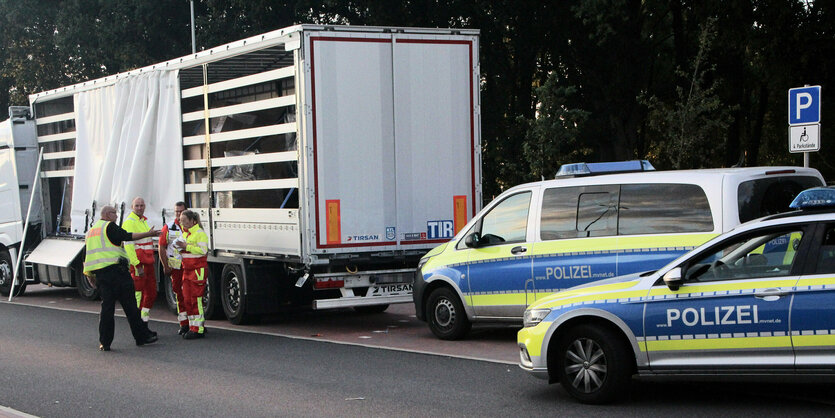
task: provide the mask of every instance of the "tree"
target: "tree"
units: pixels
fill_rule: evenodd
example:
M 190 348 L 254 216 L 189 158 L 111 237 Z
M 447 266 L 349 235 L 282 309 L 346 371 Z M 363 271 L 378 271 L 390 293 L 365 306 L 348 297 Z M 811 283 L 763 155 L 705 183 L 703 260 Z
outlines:
M 715 20 L 709 18 L 702 29 L 697 54 L 688 72 L 678 69 L 676 72 L 682 82 L 676 89 L 676 102 L 666 103 L 654 95 L 642 100 L 649 110 L 647 119 L 649 128 L 655 133 L 650 153 L 656 163 L 676 169 L 709 167 L 722 159 L 724 146 L 722 140 L 733 119 L 731 112 L 735 109 L 724 106 L 716 93 L 720 85 L 719 80 L 710 79 L 716 69 L 705 62 L 715 34 Z
M 543 86 L 535 90 L 540 101 L 537 117 L 531 121 L 523 118 L 523 123 L 527 121 L 527 132 L 523 149 L 525 159 L 529 166 L 529 172 L 533 178 L 552 178 L 560 165 L 566 163 L 579 162 L 592 155 L 593 151 L 586 143 L 582 133 L 590 112 L 579 109 L 571 108 L 569 102 L 576 94 L 578 90 L 574 87 L 561 87 L 556 76 L 552 75 Z

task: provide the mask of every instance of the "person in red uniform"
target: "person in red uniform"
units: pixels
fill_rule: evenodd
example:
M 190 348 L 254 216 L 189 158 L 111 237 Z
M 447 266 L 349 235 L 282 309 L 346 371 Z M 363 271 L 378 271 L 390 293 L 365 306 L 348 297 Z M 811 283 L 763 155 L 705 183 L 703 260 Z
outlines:
M 204 337 L 204 312 L 202 300 L 205 289 L 208 248 L 208 235 L 201 229 L 199 216 L 195 211 L 185 210 L 180 217 L 180 224 L 183 229 L 183 240 L 179 240 L 174 244 L 179 250 L 182 256 L 183 266 L 183 297 L 189 323 L 189 331 L 182 335 L 184 339 L 196 339 Z
M 153 247 L 153 238 L 148 237 L 136 241 L 123 243 L 130 263 L 130 272 L 134 282 L 137 304 L 140 309 L 142 320 L 147 324 L 150 319 L 150 311 L 157 297 L 157 283 L 155 275 L 155 251 Z M 146 205 L 143 198 L 137 196 L 132 203 L 132 212 L 127 216 L 122 225 L 127 232 L 140 234 L 151 230 L 144 213 Z
M 178 249 L 174 244 L 178 239 L 182 240 L 183 233 L 179 219 L 186 206 L 183 201 L 175 203 L 175 220 L 169 224 L 165 224 L 160 235 L 158 248 L 159 256 L 165 275 L 170 276 L 173 291 L 175 295 L 178 315 L 178 319 L 180 326 L 178 334 L 183 335 L 188 332 L 189 326 L 182 289 L 182 257 Z

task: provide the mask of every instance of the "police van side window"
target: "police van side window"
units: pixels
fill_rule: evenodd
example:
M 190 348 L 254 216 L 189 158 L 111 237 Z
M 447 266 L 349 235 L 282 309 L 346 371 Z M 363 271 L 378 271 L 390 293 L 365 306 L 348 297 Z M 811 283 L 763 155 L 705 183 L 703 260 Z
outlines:
M 707 197 L 701 186 L 689 184 L 627 184 L 621 186 L 619 210 L 618 235 L 625 235 L 675 233 L 700 232 L 709 232 L 714 230 L 713 218 Z
M 608 192 L 587 192 L 580 195 L 578 200 L 577 229 L 580 237 L 603 236 L 610 236 L 616 234 L 618 218 L 617 201 L 617 194 Z
M 817 263 L 815 270 L 815 274 L 826 274 L 835 273 L 835 225 L 827 225 L 818 255 Z
M 786 276 L 790 274 L 803 234 L 802 228 L 793 230 L 768 230 L 736 238 L 723 244 L 717 249 L 713 250 L 690 263 L 685 274 L 686 281 L 694 281 L 701 282 L 723 280 L 736 280 Z
M 549 240 L 596 236 L 610 236 L 616 234 L 617 222 L 617 212 L 618 186 L 614 185 L 598 186 L 568 187 L 551 188 L 544 191 L 540 223 L 540 239 Z
M 809 188 L 824 186 L 817 177 L 803 176 L 786 176 L 782 177 L 770 177 L 742 182 L 738 187 L 738 207 L 740 224 L 764 216 L 790 211 L 789 205 L 799 192 Z
M 522 242 L 526 241 L 528 215 L 531 197 L 531 192 L 524 192 L 508 197 L 489 211 L 479 222 L 481 227 L 480 234 L 480 245 L 490 245 L 507 243 Z

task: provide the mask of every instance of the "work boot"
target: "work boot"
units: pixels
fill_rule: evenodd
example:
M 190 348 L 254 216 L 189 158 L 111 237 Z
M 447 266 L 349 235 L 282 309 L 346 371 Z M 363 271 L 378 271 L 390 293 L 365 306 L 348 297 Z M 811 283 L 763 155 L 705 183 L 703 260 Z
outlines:
M 187 325 L 181 325 L 180 329 L 179 327 L 178 335 L 182 336 L 186 334 L 189 330 L 189 326 Z
M 195 339 L 204 338 L 204 334 L 196 332 L 190 330 L 185 334 L 183 336 L 184 339 L 189 340 Z
M 157 335 L 156 334 L 152 334 L 144 340 L 139 341 L 135 341 L 137 346 L 141 346 L 155 343 L 158 339 Z

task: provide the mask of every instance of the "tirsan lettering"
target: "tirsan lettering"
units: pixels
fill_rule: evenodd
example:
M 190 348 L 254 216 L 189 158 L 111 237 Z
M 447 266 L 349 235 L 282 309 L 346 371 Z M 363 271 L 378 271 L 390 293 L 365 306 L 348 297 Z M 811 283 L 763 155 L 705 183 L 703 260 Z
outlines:
M 686 308 L 682 310 L 671 308 L 666 310 L 667 326 L 670 327 L 676 322 L 680 320 L 683 325 L 688 326 L 734 325 L 741 324 L 755 324 L 759 323 L 758 310 L 758 305 L 742 305 L 738 306 L 717 306 L 711 311 L 704 308 Z

